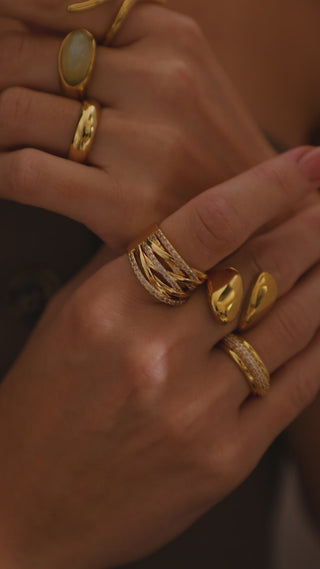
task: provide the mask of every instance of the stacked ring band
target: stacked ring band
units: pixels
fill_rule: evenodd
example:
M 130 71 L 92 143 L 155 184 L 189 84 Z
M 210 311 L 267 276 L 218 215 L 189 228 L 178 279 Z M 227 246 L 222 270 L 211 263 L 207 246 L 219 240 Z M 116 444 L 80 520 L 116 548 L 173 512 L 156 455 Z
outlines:
M 256 351 L 243 337 L 233 334 L 227 334 L 219 344 L 222 349 L 231 356 L 243 373 L 248 383 L 252 393 L 259 396 L 265 396 L 269 390 L 270 386 L 270 375 L 264 363 Z
M 136 3 L 141 0 L 124 0 L 107 34 L 103 43 L 107 46 L 111 45 L 116 35 L 126 20 Z M 164 4 L 166 3 L 166 0 L 149 0 L 155 3 Z
M 99 107 L 97 103 L 86 101 L 82 103 L 80 118 L 77 125 L 72 143 L 69 150 L 68 158 L 74 161 L 81 163 L 85 162 L 92 146 L 98 125 Z
M 145 237 L 143 237 L 129 246 L 128 251 L 129 262 L 136 276 L 141 284 L 150 294 L 163 303 L 173 306 L 181 305 L 188 299 L 192 292 L 206 280 L 207 274 L 190 267 L 179 254 L 158 226 L 154 226 Z

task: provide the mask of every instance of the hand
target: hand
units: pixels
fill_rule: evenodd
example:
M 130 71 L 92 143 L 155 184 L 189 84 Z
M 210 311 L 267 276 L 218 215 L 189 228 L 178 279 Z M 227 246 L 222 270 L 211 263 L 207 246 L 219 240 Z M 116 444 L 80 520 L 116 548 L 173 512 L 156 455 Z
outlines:
M 84 223 L 114 249 L 120 250 L 148 224 L 159 221 L 201 191 L 236 174 L 273 155 L 272 151 L 242 105 L 233 87 L 214 57 L 197 25 L 187 18 L 156 5 L 141 4 L 133 11 L 117 39 L 117 49 L 99 48 L 88 96 L 99 101 L 103 108 L 95 141 L 89 157 L 89 167 L 65 160 L 80 112 L 80 103 L 62 96 L 56 67 L 61 37 L 35 34 L 27 30 L 11 30 L 7 20 L 3 28 L 0 49 L 1 64 L 0 97 L 0 166 L 2 174 L 0 197 L 54 210 Z M 12 9 L 21 16 L 20 10 L 32 7 L 17 3 Z M 74 16 L 64 14 L 64 20 L 71 29 Z
M 319 346 L 320 292 L 319 249 L 320 207 L 304 211 L 267 234 L 257 236 L 245 244 L 248 237 L 315 188 L 320 180 L 320 150 L 301 149 L 291 152 L 204 193 L 163 222 L 162 229 L 190 264 L 205 271 L 239 248 L 231 260 L 243 275 L 246 288 L 259 269 L 272 271 L 278 284 L 280 298 L 269 315 L 244 337 L 255 346 L 272 374 L 272 388 L 266 399 L 248 399 L 248 387 L 237 367 L 215 344 L 238 325 L 218 326 L 211 316 L 201 286 L 185 305 L 176 309 L 155 302 L 138 283 L 125 257 L 115 260 L 71 288 L 52 301 L 19 359 L 7 376 L 0 391 L 0 551 L 8 569 L 53 569 L 111 567 L 142 557 L 170 540 L 226 495 L 248 475 L 274 438 L 297 416 L 319 391 Z

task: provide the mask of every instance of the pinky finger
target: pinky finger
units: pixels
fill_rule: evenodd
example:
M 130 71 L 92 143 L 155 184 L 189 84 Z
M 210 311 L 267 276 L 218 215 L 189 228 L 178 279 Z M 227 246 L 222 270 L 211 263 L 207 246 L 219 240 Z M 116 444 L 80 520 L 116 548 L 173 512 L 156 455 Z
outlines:
M 258 459 L 278 435 L 294 421 L 297 417 L 316 397 L 320 390 L 320 331 L 319 329 L 308 347 L 293 358 L 273 375 L 271 391 L 265 399 L 251 399 L 243 405 L 240 415 L 241 435 Z

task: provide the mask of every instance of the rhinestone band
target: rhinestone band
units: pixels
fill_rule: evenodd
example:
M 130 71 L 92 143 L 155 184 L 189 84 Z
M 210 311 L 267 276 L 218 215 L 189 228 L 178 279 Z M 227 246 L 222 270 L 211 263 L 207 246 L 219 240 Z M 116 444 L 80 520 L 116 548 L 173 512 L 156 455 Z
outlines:
M 172 306 L 181 305 L 187 300 L 194 289 L 205 281 L 207 277 L 205 273 L 192 268 L 188 265 L 165 236 L 158 226 L 154 226 L 148 235 L 128 247 L 128 256 L 130 264 L 138 280 L 147 291 L 158 300 L 164 303 Z
M 230 355 L 239 367 L 245 376 L 247 380 L 251 390 L 255 395 L 262 396 L 266 395 L 270 387 L 270 375 L 264 363 L 255 350 L 243 337 L 233 334 L 229 334 L 220 342 L 220 346 Z

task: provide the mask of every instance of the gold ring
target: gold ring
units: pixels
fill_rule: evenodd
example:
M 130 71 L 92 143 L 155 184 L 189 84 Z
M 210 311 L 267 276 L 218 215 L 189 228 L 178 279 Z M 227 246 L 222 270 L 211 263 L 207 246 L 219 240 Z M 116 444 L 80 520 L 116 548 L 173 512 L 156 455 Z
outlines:
M 66 96 L 73 98 L 83 99 L 91 77 L 94 66 L 96 55 L 96 42 L 94 37 L 90 32 L 85 29 L 80 29 L 70 32 L 64 39 L 60 48 L 58 60 L 58 68 L 61 86 L 63 91 Z
M 248 383 L 252 393 L 259 396 L 265 396 L 270 388 L 270 375 L 264 363 L 253 347 L 242 337 L 231 333 L 224 337 L 219 346 L 227 353 L 231 356 L 243 373 Z
M 200 286 L 207 278 L 207 274 L 190 267 L 179 254 L 158 226 L 153 226 L 146 234 L 133 243 L 128 248 L 128 255 L 130 264 L 138 280 L 147 291 L 158 300 L 168 305 L 175 306 L 183 304 L 189 297 L 196 287 Z
M 124 0 L 105 38 L 103 42 L 105 46 L 110 46 L 112 43 L 116 35 L 117 34 L 129 15 L 131 11 L 137 2 L 142 0 Z M 165 4 L 167 0 L 149 0 L 154 3 Z
M 277 298 L 278 293 L 276 281 L 270 273 L 266 272 L 261 272 L 253 284 L 249 293 L 249 297 L 240 319 L 239 330 L 246 330 L 259 322 L 271 309 Z
M 243 297 L 243 282 L 240 273 L 232 267 L 227 268 L 212 269 L 208 272 L 207 289 L 209 304 L 214 317 L 219 324 L 226 324 L 232 322 L 236 317 L 240 310 Z
M 99 104 L 88 101 L 83 101 L 81 108 L 81 113 L 70 148 L 69 149 L 68 158 L 79 163 L 83 163 L 87 158 L 92 146 L 98 125 L 99 109 Z

